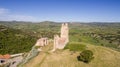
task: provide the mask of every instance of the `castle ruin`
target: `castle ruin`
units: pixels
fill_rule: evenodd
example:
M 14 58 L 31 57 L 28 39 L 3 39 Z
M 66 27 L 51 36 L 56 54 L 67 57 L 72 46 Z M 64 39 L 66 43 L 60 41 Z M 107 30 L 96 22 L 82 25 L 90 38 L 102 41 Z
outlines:
M 59 35 L 54 35 L 54 40 L 53 41 L 54 43 L 52 52 L 53 52 L 57 49 L 63 49 L 69 41 L 69 31 L 68 24 L 67 23 L 63 23 L 61 27 L 60 37 Z M 39 39 L 38 39 L 35 45 L 35 46 L 39 46 L 41 47 L 37 49 L 40 51 L 43 49 L 41 49 L 42 47 L 47 45 L 48 43 L 48 38 L 41 38 Z
M 63 49 L 69 41 L 69 33 L 68 24 L 67 23 L 63 23 L 61 29 L 60 38 L 59 35 L 54 35 L 54 46 L 52 51 L 55 51 L 57 49 Z

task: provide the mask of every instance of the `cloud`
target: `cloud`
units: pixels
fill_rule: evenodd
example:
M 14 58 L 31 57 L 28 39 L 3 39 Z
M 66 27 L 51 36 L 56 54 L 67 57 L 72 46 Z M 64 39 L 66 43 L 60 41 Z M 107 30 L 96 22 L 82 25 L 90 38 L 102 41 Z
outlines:
M 9 11 L 9 9 L 1 8 L 0 9 L 0 21 L 9 21 L 13 20 L 22 21 L 36 21 L 38 19 L 32 16 L 27 15 L 23 15 L 15 14 Z
M 8 19 L 10 20 L 13 19 L 11 20 L 23 21 L 37 21 L 35 20 L 37 19 L 32 16 L 20 15 L 8 15 Z
M 8 9 L 2 8 L 0 8 L 0 15 L 3 15 L 8 13 Z

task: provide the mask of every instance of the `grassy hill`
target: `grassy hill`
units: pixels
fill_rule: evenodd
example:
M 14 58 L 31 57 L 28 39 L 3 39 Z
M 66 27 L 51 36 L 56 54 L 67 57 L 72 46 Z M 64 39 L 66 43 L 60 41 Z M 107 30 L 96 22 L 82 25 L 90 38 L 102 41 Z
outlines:
M 77 57 L 82 50 L 78 51 L 71 51 L 68 49 L 62 50 L 58 50 L 53 53 L 48 52 L 51 50 L 52 47 L 50 43 L 48 46 L 44 47 L 42 52 L 38 53 L 40 54 L 34 58 L 24 65 L 23 67 L 118 67 L 120 66 L 119 62 L 120 64 L 120 57 L 119 59 L 120 53 L 120 52 L 115 51 L 111 49 L 105 47 L 92 45 L 87 43 L 80 42 L 76 42 L 78 43 L 86 46 L 86 49 L 92 50 L 94 54 L 94 58 L 95 57 L 91 62 L 87 64 L 77 60 Z

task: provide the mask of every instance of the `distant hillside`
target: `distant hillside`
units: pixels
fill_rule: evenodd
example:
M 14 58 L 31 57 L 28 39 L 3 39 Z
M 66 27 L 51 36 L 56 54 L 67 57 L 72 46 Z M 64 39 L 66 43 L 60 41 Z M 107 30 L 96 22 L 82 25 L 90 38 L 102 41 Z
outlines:
M 46 30 L 45 29 L 53 28 L 60 27 L 60 23 L 51 22 L 47 21 L 37 23 L 25 22 L 11 21 L 0 21 L 0 24 L 10 27 L 17 29 L 22 29 L 29 30 L 38 31 L 42 29 Z
M 115 23 L 110 22 L 112 23 L 108 22 L 110 23 L 106 22 L 108 23 L 104 22 L 105 23 L 101 22 L 103 23 L 98 22 L 88 23 L 84 23 L 80 22 L 82 23 L 76 22 L 68 22 L 70 31 L 69 36 L 70 34 L 70 41 L 81 42 L 85 42 L 97 45 L 102 46 L 108 47 L 115 50 L 120 51 L 120 23 L 116 22 L 117 23 L 113 22 Z M 53 39 L 54 35 L 54 34 L 58 34 L 60 33 L 59 28 L 60 30 L 61 23 L 58 23 L 50 21 L 38 22 L 37 23 L 18 21 L 20 22 L 16 21 L 5 21 L 7 22 L 3 21 L 0 21 L 0 24 L 10 27 L 10 28 L 19 29 L 27 32 L 28 31 L 34 32 L 36 33 L 35 36 L 40 37 L 47 37 Z
M 28 52 L 35 43 L 37 38 L 33 36 L 29 33 L 29 34 L 26 32 L 20 31 L 22 30 L 14 29 L 10 28 L 2 25 L 0 25 L 0 54 L 6 54 L 7 53 L 11 54 L 24 52 Z

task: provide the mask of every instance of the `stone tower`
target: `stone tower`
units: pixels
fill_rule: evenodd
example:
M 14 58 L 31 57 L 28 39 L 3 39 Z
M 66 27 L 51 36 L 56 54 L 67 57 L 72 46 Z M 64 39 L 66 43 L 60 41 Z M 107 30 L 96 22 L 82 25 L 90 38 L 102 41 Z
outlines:
M 57 49 L 63 49 L 69 41 L 69 33 L 68 24 L 67 23 L 63 23 L 61 27 L 61 29 L 60 38 L 59 35 L 54 35 L 54 46 L 52 51 L 55 51 Z
M 62 38 L 66 38 L 67 40 L 68 43 L 69 41 L 69 35 L 68 37 L 69 33 L 67 32 L 69 32 L 68 28 L 68 24 L 67 23 L 63 23 L 61 29 L 61 33 L 60 37 Z

